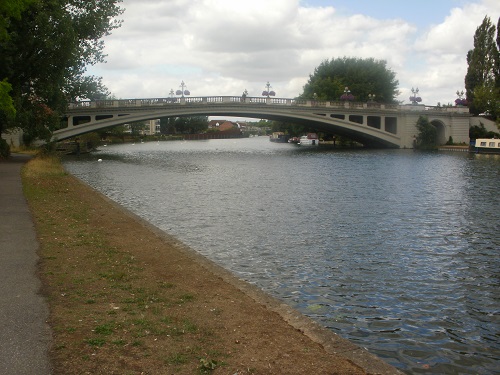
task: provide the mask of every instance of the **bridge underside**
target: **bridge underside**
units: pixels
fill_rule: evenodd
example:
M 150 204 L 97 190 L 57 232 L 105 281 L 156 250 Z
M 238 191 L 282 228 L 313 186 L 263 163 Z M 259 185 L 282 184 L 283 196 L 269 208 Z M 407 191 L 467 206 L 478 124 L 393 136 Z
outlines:
M 291 117 L 272 115 L 268 115 L 261 118 L 277 121 L 291 122 L 306 126 L 315 129 L 319 132 L 323 132 L 329 134 L 346 137 L 362 144 L 366 147 L 375 148 L 399 148 L 399 139 L 389 139 L 391 140 L 381 138 L 380 135 L 373 134 L 361 131 L 355 127 L 350 126 L 343 121 L 323 119 L 320 117 L 317 119 L 306 118 L 308 119 L 300 119 L 296 117 Z
M 290 106 L 275 108 L 268 105 L 244 104 L 218 105 L 196 104 L 182 105 L 175 104 L 166 106 L 151 108 L 107 108 L 103 109 L 81 108 L 67 113 L 67 127 L 54 132 L 53 140 L 63 140 L 86 133 L 124 124 L 167 117 L 192 116 L 222 116 L 256 118 L 297 123 L 324 133 L 344 136 L 356 141 L 368 147 L 381 148 L 396 148 L 401 147 L 401 141 L 398 133 L 397 114 L 385 115 L 374 113 L 351 112 L 326 110 L 325 108 L 306 108 Z

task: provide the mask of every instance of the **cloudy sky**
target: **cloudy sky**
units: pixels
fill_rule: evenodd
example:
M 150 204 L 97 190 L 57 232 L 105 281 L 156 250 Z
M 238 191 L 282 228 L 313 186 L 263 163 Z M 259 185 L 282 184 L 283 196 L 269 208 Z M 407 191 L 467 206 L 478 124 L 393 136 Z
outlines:
M 387 61 L 387 66 L 396 73 L 401 93 L 398 99 L 407 104 L 411 88 L 418 87 L 424 104 L 433 105 L 453 102 L 456 97 L 455 92 L 464 89 L 464 78 L 467 69 L 466 54 L 473 46 L 473 34 L 487 14 L 496 26 L 500 15 L 500 1 L 496 0 L 375 0 L 123 0 L 123 25 L 105 39 L 107 63 L 89 68 L 89 73 L 102 76 L 106 85 L 117 98 L 143 98 L 166 97 L 184 81 L 192 96 L 227 95 L 241 95 L 246 88 L 251 96 L 260 96 L 268 80 L 277 97 L 291 98 L 300 94 L 309 76 L 323 60 L 342 57 L 374 58 Z

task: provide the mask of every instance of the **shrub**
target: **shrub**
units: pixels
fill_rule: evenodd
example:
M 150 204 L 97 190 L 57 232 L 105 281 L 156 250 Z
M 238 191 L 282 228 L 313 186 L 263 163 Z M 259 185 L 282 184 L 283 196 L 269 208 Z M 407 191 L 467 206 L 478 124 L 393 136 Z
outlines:
M 9 157 L 10 155 L 10 147 L 6 141 L 2 138 L 0 138 L 0 159 L 5 159 Z

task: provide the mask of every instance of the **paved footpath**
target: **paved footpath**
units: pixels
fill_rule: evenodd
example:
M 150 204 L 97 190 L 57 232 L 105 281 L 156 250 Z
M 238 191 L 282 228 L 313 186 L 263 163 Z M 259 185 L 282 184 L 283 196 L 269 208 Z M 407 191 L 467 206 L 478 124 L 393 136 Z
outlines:
M 41 284 L 36 274 L 38 244 L 31 214 L 23 194 L 20 171 L 29 156 L 15 154 L 7 161 L 0 161 L 0 375 L 46 375 L 51 373 L 51 368 L 48 356 L 48 351 L 51 340 L 51 332 L 47 322 L 49 311 L 45 300 L 39 293 Z

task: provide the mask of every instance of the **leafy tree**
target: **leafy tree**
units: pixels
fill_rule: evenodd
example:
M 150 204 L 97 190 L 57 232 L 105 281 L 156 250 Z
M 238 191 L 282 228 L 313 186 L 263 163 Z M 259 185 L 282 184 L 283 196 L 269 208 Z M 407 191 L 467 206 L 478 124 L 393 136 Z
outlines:
M 480 123 L 480 126 L 475 125 L 469 128 L 469 138 L 471 139 L 486 138 L 496 138 L 500 137 L 500 134 L 496 132 L 486 130 L 486 129 L 483 123 Z
M 177 117 L 174 123 L 175 127 L 177 133 L 192 134 L 200 133 L 206 131 L 208 128 L 208 117 L 204 116 L 193 116 L 191 117 L 183 116 L 181 117 Z
M 9 93 L 12 89 L 12 86 L 7 82 L 7 78 L 0 82 L 0 112 L 7 118 L 14 118 L 16 111 L 14 106 L 13 101 Z
M 0 45 L 6 43 L 9 39 L 8 27 L 10 26 L 11 20 L 20 19 L 22 11 L 34 0 L 2 0 L 0 3 Z M 8 81 L 6 76 L 0 72 L 0 135 L 5 126 L 6 122 L 12 120 L 16 113 L 13 100 L 9 93 L 12 91 L 12 86 Z M 6 157 L 11 153 L 8 145 L 4 140 L 0 138 L 0 157 Z
M 176 133 L 175 122 L 176 117 L 165 117 L 160 119 L 160 133 L 165 135 L 168 134 L 174 134 Z
M 492 83 L 494 82 L 490 82 L 475 87 L 474 92 L 473 90 L 474 99 L 472 103 L 471 110 L 474 114 L 485 113 L 494 119 L 498 118 L 500 114 L 500 90 Z
M 119 139 L 124 140 L 127 130 L 127 126 L 123 125 L 117 125 L 119 126 L 115 126 L 98 130 L 95 132 L 98 136 L 98 139 L 102 140 L 109 139 L 112 141 Z
M 21 19 L 21 13 L 26 9 L 28 5 L 32 3 L 35 0 L 3 0 L 0 3 L 0 41 L 4 41 L 9 38 L 9 34 L 7 30 L 9 26 L 12 19 Z
M 499 36 L 495 37 L 496 26 L 491 23 L 490 18 L 486 16 L 483 20 L 482 24 L 477 28 L 474 37 L 474 48 L 468 51 L 467 56 L 468 69 L 465 78 L 466 95 L 468 103 L 470 103 L 470 112 L 476 115 L 484 112 L 488 112 L 495 118 L 500 115 L 498 102 L 500 99 L 500 67 Z
M 11 89 L 10 93 L 16 113 L 15 119 L 10 119 L 4 113 L 0 113 L 0 133 L 9 127 L 21 127 L 29 138 L 49 138 L 52 132 L 59 124 L 59 116 L 65 109 L 68 101 L 78 97 L 93 99 L 104 97 L 108 93 L 99 78 L 85 75 L 87 66 L 104 61 L 102 37 L 109 34 L 112 30 L 120 26 L 121 21 L 116 20 L 123 10 L 117 5 L 122 0 L 2 0 L 2 6 L 24 3 L 25 7 L 17 8 L 19 17 L 11 17 L 6 24 L 5 29 L 7 36 L 0 46 L 0 78 L 7 78 Z
M 138 121 L 129 124 L 131 132 L 132 135 L 135 136 L 141 135 L 146 130 L 147 126 L 145 122 L 143 121 Z
M 416 143 L 415 148 L 425 150 L 435 149 L 437 144 L 437 131 L 435 127 L 428 121 L 427 117 L 423 116 L 419 116 L 416 125 L 418 132 L 417 138 L 416 139 Z
M 497 25 L 497 31 L 496 44 L 499 58 L 497 59 L 496 72 L 496 87 L 499 88 L 500 88 L 500 17 L 499 17 Z
M 291 122 L 283 121 L 271 121 L 271 132 L 283 132 L 291 136 L 300 136 L 306 133 L 311 132 L 318 132 L 314 128 L 310 127 L 304 125 Z
M 316 98 L 320 100 L 339 100 L 347 86 L 357 101 L 369 101 L 369 95 L 375 95 L 375 100 L 380 102 L 391 103 L 396 102 L 396 97 L 399 93 L 397 88 L 399 83 L 395 77 L 395 73 L 386 67 L 386 62 L 382 60 L 353 58 L 344 57 L 330 60 L 324 60 L 315 70 L 304 87 L 300 98 L 307 99 L 311 99 Z

